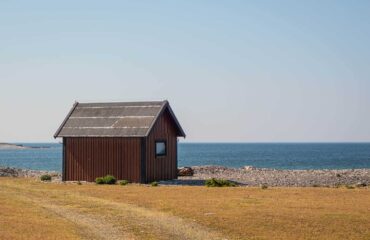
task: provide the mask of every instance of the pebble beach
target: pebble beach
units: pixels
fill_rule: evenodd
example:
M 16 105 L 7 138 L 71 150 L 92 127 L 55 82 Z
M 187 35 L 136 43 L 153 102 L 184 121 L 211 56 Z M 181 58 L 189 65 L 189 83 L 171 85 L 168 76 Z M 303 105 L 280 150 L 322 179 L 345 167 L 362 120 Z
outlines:
M 334 187 L 342 185 L 358 185 L 365 186 L 370 185 L 370 169 L 354 169 L 332 170 L 281 170 L 265 168 L 257 168 L 249 166 L 242 168 L 231 168 L 220 166 L 193 166 L 193 176 L 179 176 L 177 180 L 163 181 L 159 182 L 164 185 L 203 185 L 205 180 L 212 178 L 217 178 L 230 180 L 235 182 L 242 186 L 259 186 L 264 185 L 272 187 Z M 60 182 L 61 178 L 61 174 L 56 171 L 42 171 L 4 167 L 0 167 L 0 177 L 14 177 L 39 178 L 41 175 L 48 174 L 52 176 L 54 181 Z
M 229 168 L 221 166 L 194 166 L 192 168 L 194 172 L 193 176 L 179 177 L 179 180 L 204 180 L 212 178 L 221 178 L 230 180 L 246 186 L 259 186 L 263 185 L 279 187 L 304 187 L 317 186 L 334 187 L 340 185 L 370 185 L 370 169 L 354 169 L 332 170 L 281 170 L 265 168 L 257 168 L 249 166 L 242 168 Z

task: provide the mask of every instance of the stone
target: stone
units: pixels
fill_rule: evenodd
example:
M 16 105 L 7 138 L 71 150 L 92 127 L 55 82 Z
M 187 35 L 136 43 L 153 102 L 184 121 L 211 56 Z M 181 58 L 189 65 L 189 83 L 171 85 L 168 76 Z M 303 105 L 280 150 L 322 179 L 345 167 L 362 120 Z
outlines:
M 183 168 L 179 168 L 178 171 L 178 176 L 193 176 L 194 172 L 192 168 L 188 167 L 181 167 Z
M 252 166 L 244 166 L 244 170 L 248 171 L 255 170 L 256 170 L 256 168 Z

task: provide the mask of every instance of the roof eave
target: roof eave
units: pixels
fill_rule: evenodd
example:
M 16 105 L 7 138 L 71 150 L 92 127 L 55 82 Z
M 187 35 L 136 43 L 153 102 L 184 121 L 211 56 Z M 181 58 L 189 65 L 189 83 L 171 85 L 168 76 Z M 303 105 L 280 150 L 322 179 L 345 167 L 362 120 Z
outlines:
M 76 101 L 71 109 L 65 118 L 61 125 L 58 129 L 54 135 L 54 138 L 58 138 L 60 133 L 67 121 L 70 117 L 75 109 L 79 103 Z
M 186 135 L 184 131 L 176 117 L 173 111 L 168 102 L 167 101 L 168 105 L 167 107 L 172 117 L 180 132 L 181 133 L 177 136 L 182 137 L 186 138 Z
M 163 105 L 162 105 L 161 109 L 153 121 L 146 134 L 145 137 L 148 137 L 158 119 L 161 116 L 165 109 L 168 109 L 170 113 L 171 116 L 175 122 L 175 123 L 178 128 L 180 132 L 181 133 L 177 136 L 186 138 L 186 135 L 180 124 L 175 115 L 167 100 L 165 100 Z

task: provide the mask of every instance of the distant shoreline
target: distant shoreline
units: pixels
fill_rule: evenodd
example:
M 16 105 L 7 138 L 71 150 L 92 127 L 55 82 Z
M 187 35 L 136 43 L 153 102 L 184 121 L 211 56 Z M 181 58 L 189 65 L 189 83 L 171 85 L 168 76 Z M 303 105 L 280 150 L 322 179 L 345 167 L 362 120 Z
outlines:
M 13 149 L 29 149 L 32 147 L 25 146 L 21 144 L 17 144 L 5 143 L 0 143 L 0 149 L 10 150 Z
M 16 150 L 20 149 L 18 150 L 27 149 L 37 149 L 44 148 L 48 148 L 50 147 L 42 146 L 26 146 L 22 144 L 18 144 L 4 143 L 0 143 L 0 150 Z

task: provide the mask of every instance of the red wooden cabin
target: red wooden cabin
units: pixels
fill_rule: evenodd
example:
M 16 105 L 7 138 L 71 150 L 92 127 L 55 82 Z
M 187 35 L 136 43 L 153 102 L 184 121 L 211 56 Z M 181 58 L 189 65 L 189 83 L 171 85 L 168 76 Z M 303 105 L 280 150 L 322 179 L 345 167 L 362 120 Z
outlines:
M 186 137 L 167 100 L 159 102 L 131 102 L 109 103 L 75 103 L 73 107 L 53 137 L 58 138 L 63 138 L 63 181 L 93 181 L 97 178 L 110 174 L 121 180 L 144 183 L 161 180 L 177 179 L 177 137 Z

